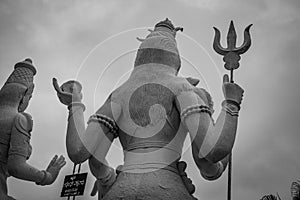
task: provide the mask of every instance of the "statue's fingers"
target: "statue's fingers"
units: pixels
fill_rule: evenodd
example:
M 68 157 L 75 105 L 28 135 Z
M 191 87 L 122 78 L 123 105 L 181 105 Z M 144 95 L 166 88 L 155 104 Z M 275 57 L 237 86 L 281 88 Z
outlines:
M 97 179 L 94 183 L 94 185 L 90 195 L 93 196 L 95 196 L 96 195 L 98 191 L 97 184 Z
M 58 97 L 61 103 L 62 101 L 63 103 L 63 98 L 59 95 Z
M 60 156 L 56 161 L 55 163 L 55 167 L 59 169 L 60 170 L 66 163 L 66 162 L 64 158 L 65 157 Z
M 223 83 L 225 83 L 229 82 L 229 77 L 226 73 L 223 77 Z
M 52 159 L 49 164 L 49 166 L 52 166 L 56 161 L 58 156 L 56 154 Z
M 65 160 L 65 159 L 62 155 L 57 159 L 57 163 L 60 164 L 64 162 Z
M 59 169 L 60 169 L 66 165 L 66 161 L 63 161 L 63 162 L 59 164 Z
M 62 91 L 58 84 L 57 79 L 55 78 L 53 78 L 52 81 L 54 88 L 55 89 L 57 93 L 62 93 Z
M 185 79 L 187 80 L 187 81 L 194 86 L 198 86 L 197 85 L 200 81 L 200 80 L 195 78 L 189 77 Z
M 60 89 L 59 94 L 62 96 L 67 96 L 71 97 L 72 96 L 72 92 L 64 91 L 63 88 L 59 87 L 59 91 Z

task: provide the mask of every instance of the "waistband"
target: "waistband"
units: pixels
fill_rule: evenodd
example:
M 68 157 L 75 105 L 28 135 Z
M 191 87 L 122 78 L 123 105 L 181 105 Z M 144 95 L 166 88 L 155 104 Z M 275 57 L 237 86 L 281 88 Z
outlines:
M 151 172 L 159 170 L 166 170 L 179 174 L 177 166 L 177 161 L 176 161 L 172 163 L 168 165 L 167 165 L 160 163 L 147 163 L 141 164 L 123 165 L 119 167 L 118 168 L 118 173 L 122 172 L 135 173 L 144 173 Z
M 127 144 L 129 145 L 125 148 L 124 149 L 125 151 L 129 151 L 142 148 L 166 148 L 175 152 L 181 154 L 181 148 L 177 147 L 179 146 L 172 145 L 172 142 L 160 141 L 141 141 L 143 142 L 138 142 Z

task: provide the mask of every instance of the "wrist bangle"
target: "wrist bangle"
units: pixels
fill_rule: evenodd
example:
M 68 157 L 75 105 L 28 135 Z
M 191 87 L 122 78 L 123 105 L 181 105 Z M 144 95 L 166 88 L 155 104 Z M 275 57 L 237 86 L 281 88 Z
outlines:
M 102 178 L 97 178 L 100 182 L 102 185 L 110 185 L 114 182 L 116 177 L 115 178 L 115 173 L 113 169 L 111 168 L 108 169 L 108 174 L 106 175 Z
M 41 186 L 45 185 L 46 182 L 48 177 L 47 172 L 44 170 L 40 171 L 43 173 L 43 177 L 41 181 L 35 183 L 38 185 L 43 185 Z
M 233 109 L 232 104 L 226 104 L 224 105 L 223 105 L 222 109 L 227 113 L 231 115 L 232 116 L 238 116 L 239 112 L 237 109 L 237 107 L 234 107 Z
M 225 106 L 225 104 L 229 104 L 233 105 L 237 107 L 238 111 L 240 110 L 240 103 L 237 102 L 233 100 L 225 100 L 222 102 L 222 106 Z
M 72 103 L 68 105 L 68 111 L 69 109 L 71 112 L 71 108 L 74 106 L 80 106 L 83 110 L 84 112 L 85 110 L 86 109 L 84 104 L 80 102 L 72 102 Z

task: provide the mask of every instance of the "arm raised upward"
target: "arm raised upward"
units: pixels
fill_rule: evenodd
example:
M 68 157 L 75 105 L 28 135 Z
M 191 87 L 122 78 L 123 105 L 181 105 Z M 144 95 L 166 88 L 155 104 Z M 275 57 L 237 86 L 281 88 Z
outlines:
M 203 177 L 210 181 L 216 179 L 221 175 L 225 168 L 228 160 L 228 156 L 230 153 L 234 144 L 236 134 L 238 118 L 238 113 L 243 94 L 243 89 L 235 83 L 229 83 L 227 74 L 223 79 L 223 91 L 225 98 L 222 104 L 222 110 L 215 124 L 211 117 L 212 111 L 208 104 L 207 99 L 204 98 L 205 94 L 201 94 L 194 90 L 183 92 L 177 96 L 177 106 L 181 113 L 181 119 L 190 134 L 192 145 L 193 158 L 199 169 Z

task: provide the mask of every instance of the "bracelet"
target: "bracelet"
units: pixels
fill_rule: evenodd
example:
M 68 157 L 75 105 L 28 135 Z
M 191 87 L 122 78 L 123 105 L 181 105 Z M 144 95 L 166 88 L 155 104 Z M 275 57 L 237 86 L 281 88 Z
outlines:
M 101 185 L 111 185 L 115 180 L 115 174 L 113 169 L 111 168 L 107 169 L 109 170 L 109 172 L 105 177 L 98 179 L 100 181 Z
M 40 171 L 43 173 L 43 177 L 41 181 L 35 183 L 38 185 L 42 185 L 43 186 L 44 184 L 45 186 L 48 178 L 47 172 L 44 170 Z
M 236 106 L 239 111 L 240 109 L 240 103 L 237 102 L 233 100 L 225 100 L 222 102 L 222 106 L 224 106 L 226 103 L 229 104 Z
M 104 125 L 104 126 L 108 128 L 111 133 L 113 133 L 113 134 L 115 138 L 118 137 L 118 131 L 119 129 L 115 121 L 109 117 L 105 115 L 101 114 L 95 114 L 91 116 L 90 117 L 87 123 L 91 123 L 89 122 L 94 121 Z
M 233 109 L 232 104 L 223 104 L 222 102 L 223 107 L 222 108 L 224 111 L 232 116 L 238 116 L 239 112 L 238 108 L 236 107 L 234 107 Z
M 74 106 L 80 106 L 83 110 L 84 112 L 86 108 L 84 104 L 80 102 L 73 102 L 68 105 L 68 110 L 72 110 L 70 109 Z

